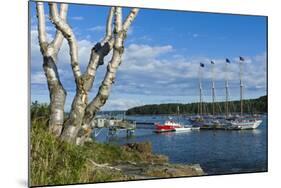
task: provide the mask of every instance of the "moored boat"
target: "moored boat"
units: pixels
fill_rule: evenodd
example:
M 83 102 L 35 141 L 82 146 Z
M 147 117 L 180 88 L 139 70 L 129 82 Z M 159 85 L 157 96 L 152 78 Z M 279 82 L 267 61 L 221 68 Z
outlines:
M 156 128 L 155 132 L 157 133 L 166 132 L 171 132 L 176 130 L 176 128 L 182 128 L 182 125 L 181 124 L 176 122 L 172 120 L 166 120 L 164 124 L 156 123 L 155 124 L 155 128 Z
M 178 132 L 188 132 L 192 130 L 192 128 L 190 127 L 182 127 L 178 128 L 175 128 L 175 131 Z
M 225 116 L 219 116 L 215 114 L 215 90 L 214 75 L 215 77 L 214 70 L 214 65 L 215 63 L 211 60 L 212 68 L 212 116 L 208 117 L 204 117 L 202 113 L 202 85 L 201 81 L 202 71 L 199 75 L 199 104 L 198 102 L 199 115 L 194 117 L 190 117 L 190 121 L 194 126 L 209 130 L 210 129 L 238 130 L 251 129 L 257 129 L 263 120 L 255 115 L 244 115 L 243 110 L 243 81 L 242 73 L 243 67 L 244 58 L 240 56 L 239 58 L 240 78 L 240 115 L 232 116 L 229 111 L 229 100 L 228 77 L 228 68 L 227 68 L 230 61 L 229 59 L 226 59 L 225 70 L 225 92 L 226 96 L 225 101 Z M 201 66 L 205 64 L 200 63 L 200 69 L 205 66 Z
M 244 58 L 240 56 L 239 58 L 240 74 L 240 111 L 241 117 L 235 118 L 234 120 L 230 121 L 230 128 L 233 129 L 241 130 L 244 129 L 255 129 L 262 123 L 262 119 L 258 118 L 257 118 L 254 116 L 247 117 L 243 116 L 243 81 L 242 74 Z
M 178 132 L 187 132 L 195 130 L 200 130 L 200 127 L 183 127 L 179 128 L 175 128 L 175 131 Z
M 155 131 L 156 133 L 169 132 L 186 132 L 194 130 L 198 130 L 201 128 L 199 127 L 193 127 L 190 125 L 186 126 L 176 122 L 172 120 L 166 120 L 164 124 L 156 123 L 155 124 L 156 129 Z
M 246 119 L 242 118 L 240 119 L 236 119 L 230 122 L 231 126 L 228 128 L 233 129 L 243 130 L 248 129 L 256 129 L 262 122 L 262 120 L 260 119 Z

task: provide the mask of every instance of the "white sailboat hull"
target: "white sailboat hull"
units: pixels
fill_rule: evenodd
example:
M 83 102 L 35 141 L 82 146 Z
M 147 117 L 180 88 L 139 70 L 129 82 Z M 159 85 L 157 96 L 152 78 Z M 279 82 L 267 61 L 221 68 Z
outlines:
M 175 131 L 178 132 L 190 132 L 191 130 L 191 128 L 175 128 Z
M 239 129 L 243 130 L 244 129 L 255 129 L 259 127 L 259 126 L 262 122 L 262 120 L 256 120 L 254 121 L 235 121 L 231 122 L 231 128 L 235 129 Z
M 180 128 L 175 128 L 175 131 L 178 132 L 188 132 L 194 130 L 198 130 L 201 128 L 197 127 L 182 127 Z

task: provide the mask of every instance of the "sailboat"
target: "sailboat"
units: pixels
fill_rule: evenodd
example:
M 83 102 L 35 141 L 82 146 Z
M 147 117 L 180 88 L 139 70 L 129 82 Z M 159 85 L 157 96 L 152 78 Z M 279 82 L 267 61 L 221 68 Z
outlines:
M 203 100 L 202 95 L 203 91 L 202 84 L 202 71 L 205 66 L 203 63 L 200 63 L 199 70 L 199 96 L 198 111 L 198 115 L 195 117 L 191 117 L 190 120 L 194 126 L 199 127 L 201 128 L 199 129 L 222 129 L 222 122 L 219 116 L 216 116 L 215 111 L 215 75 L 214 70 L 215 62 L 213 61 L 211 61 L 212 69 L 212 88 L 211 86 L 212 92 L 212 113 L 211 115 L 207 115 L 203 113 Z
M 212 102 L 212 106 L 211 104 L 212 111 L 211 116 L 207 116 L 205 117 L 201 128 L 204 129 L 225 129 L 226 122 L 224 117 L 220 115 L 217 114 L 216 109 L 216 101 L 215 83 L 215 63 L 214 61 L 210 61 L 211 65 L 211 69 L 212 75 L 211 84 Z
M 242 72 L 243 70 L 242 63 L 244 60 L 244 58 L 240 56 L 239 59 L 240 73 L 240 115 L 235 117 L 231 116 L 229 112 L 229 91 L 227 71 L 228 71 L 227 67 L 230 62 L 230 60 L 226 58 L 225 73 L 225 116 L 216 116 L 215 111 L 215 90 L 214 75 L 215 77 L 214 70 L 214 61 L 211 61 L 212 67 L 212 116 L 203 116 L 203 112 L 202 91 L 202 85 L 201 80 L 202 72 L 200 72 L 204 65 L 203 63 L 200 63 L 199 72 L 199 92 L 198 115 L 189 119 L 194 125 L 199 127 L 202 129 L 219 129 L 232 130 L 251 129 L 255 129 L 262 123 L 261 119 L 255 116 L 243 116 L 243 76 Z
M 256 129 L 262 122 L 262 121 L 259 117 L 253 116 L 244 116 L 243 113 L 243 66 L 244 58 L 240 56 L 239 59 L 239 63 L 240 73 L 239 71 L 240 79 L 240 116 L 237 117 L 229 121 L 230 126 L 227 128 L 231 129 L 235 129 L 239 130 L 246 129 Z
M 175 127 L 175 131 L 178 132 L 188 132 L 194 130 L 198 130 L 201 128 L 199 127 L 194 127 L 191 125 L 185 125 L 181 124 L 181 127 Z M 179 106 L 177 106 L 177 117 L 179 117 L 179 113 L 180 111 Z
M 203 108 L 202 91 L 202 77 L 201 79 L 203 71 L 201 70 L 205 67 L 204 63 L 200 63 L 199 70 L 198 69 L 199 83 L 199 95 L 198 110 L 198 114 L 195 116 L 189 118 L 189 121 L 192 122 L 193 125 L 197 127 L 201 127 L 203 124 L 204 119 L 203 116 Z

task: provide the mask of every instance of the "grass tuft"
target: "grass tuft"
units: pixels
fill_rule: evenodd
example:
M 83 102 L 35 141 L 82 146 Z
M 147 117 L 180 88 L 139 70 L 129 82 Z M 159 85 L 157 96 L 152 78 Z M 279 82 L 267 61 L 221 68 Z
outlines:
M 94 166 L 90 161 L 100 164 L 106 163 L 111 166 L 117 165 L 123 162 L 133 162 L 137 163 L 142 162 L 146 163 L 158 158 L 152 157 L 151 153 L 146 154 L 130 148 L 116 145 L 93 142 L 88 142 L 81 146 L 70 144 L 62 141 L 58 138 L 54 137 L 50 132 L 49 134 L 46 124 L 46 120 L 42 119 L 43 120 L 37 120 L 32 122 L 31 133 L 31 186 L 56 185 L 81 183 L 100 182 L 111 181 L 132 179 L 120 171 L 107 169 L 108 168 L 99 168 Z
M 125 155 L 121 154 L 126 151 L 118 146 L 107 144 L 91 143 L 87 143 L 83 146 L 78 146 L 64 142 L 50 134 L 47 130 L 46 124 L 42 121 L 38 121 L 32 124 L 31 133 L 31 186 L 53 185 L 81 183 L 110 181 L 126 179 L 126 176 L 120 172 L 106 169 L 95 168 L 90 161 L 91 159 L 97 163 L 107 163 L 112 164 L 122 160 L 126 156 L 132 160 L 138 160 L 132 155 Z

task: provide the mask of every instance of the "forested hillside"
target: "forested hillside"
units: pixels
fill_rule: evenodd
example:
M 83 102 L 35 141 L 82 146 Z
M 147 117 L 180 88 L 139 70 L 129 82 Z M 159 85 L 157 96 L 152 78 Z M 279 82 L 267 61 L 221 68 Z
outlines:
M 198 113 L 198 103 L 181 104 L 179 103 L 170 103 L 166 104 L 158 104 L 146 105 L 132 108 L 127 110 L 126 114 L 129 115 L 133 115 L 137 114 L 141 115 L 152 114 L 176 114 L 177 112 L 177 105 L 179 108 L 179 113 L 182 114 L 194 114 Z M 244 102 L 243 111 L 246 113 L 266 113 L 267 111 L 267 96 L 263 96 L 256 99 L 243 100 L 243 104 Z M 240 112 L 240 101 L 230 101 L 229 104 L 230 112 Z M 225 103 L 223 102 L 217 102 L 216 104 L 215 102 L 215 107 L 216 113 L 224 113 L 225 111 Z M 203 105 L 203 109 L 204 113 L 211 113 L 212 107 L 212 103 L 204 103 Z

